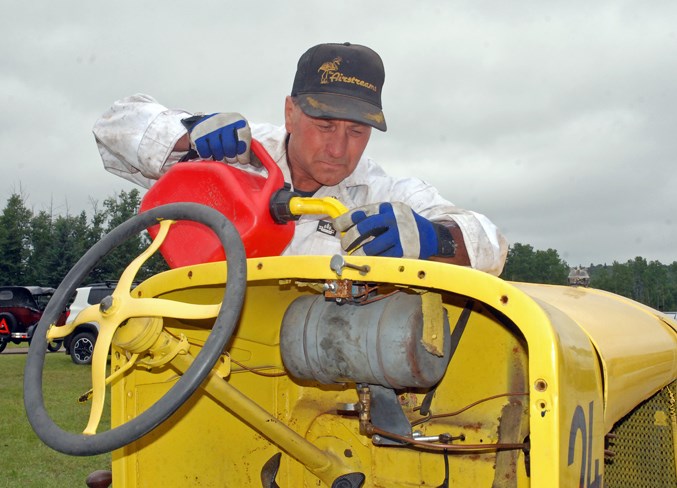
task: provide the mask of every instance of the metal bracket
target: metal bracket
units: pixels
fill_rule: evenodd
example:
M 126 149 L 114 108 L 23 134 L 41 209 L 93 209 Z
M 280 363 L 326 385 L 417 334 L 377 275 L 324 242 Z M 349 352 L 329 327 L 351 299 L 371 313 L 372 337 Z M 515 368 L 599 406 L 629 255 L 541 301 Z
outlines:
M 334 481 L 331 488 L 361 488 L 366 479 L 365 475 L 362 473 L 356 472 L 354 473 L 349 473 L 341 476 Z
M 261 471 L 261 480 L 263 488 L 279 488 L 279 486 L 275 480 L 277 473 L 279 469 L 281 457 L 281 453 L 276 453 L 265 463 Z
M 366 275 L 370 270 L 370 266 L 366 265 L 360 266 L 349 263 L 346 262 L 343 256 L 337 254 L 333 256 L 330 261 L 330 268 L 338 275 L 336 276 L 341 276 L 344 268 L 346 268 L 358 270 L 361 275 Z
M 394 390 L 378 385 L 369 385 L 371 392 L 371 424 L 382 430 L 406 437 L 412 437 L 412 432 L 411 425 L 400 405 L 397 395 Z M 380 435 L 373 435 L 372 442 L 377 445 L 403 445 L 401 441 L 392 440 Z

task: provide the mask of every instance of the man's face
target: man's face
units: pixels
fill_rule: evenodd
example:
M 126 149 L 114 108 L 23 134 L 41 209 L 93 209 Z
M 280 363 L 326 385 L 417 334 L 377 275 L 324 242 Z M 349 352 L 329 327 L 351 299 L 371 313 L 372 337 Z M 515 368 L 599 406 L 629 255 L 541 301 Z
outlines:
M 313 118 L 304 114 L 291 98 L 287 97 L 285 104 L 285 124 L 290 137 L 288 147 L 288 157 L 294 189 L 302 191 L 314 191 L 323 186 L 333 186 L 343 180 L 353 172 L 365 149 L 371 133 L 371 126 L 345 120 L 330 120 Z

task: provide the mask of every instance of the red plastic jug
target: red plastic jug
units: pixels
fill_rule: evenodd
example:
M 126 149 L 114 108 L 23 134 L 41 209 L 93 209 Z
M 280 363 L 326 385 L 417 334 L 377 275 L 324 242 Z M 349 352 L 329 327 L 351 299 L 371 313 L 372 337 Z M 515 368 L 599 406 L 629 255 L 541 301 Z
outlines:
M 284 179 L 280 168 L 258 141 L 251 140 L 251 149 L 268 173 L 267 177 L 241 170 L 223 162 L 207 161 L 183 162 L 176 164 L 151 187 L 142 199 L 140 212 L 166 204 L 180 202 L 193 202 L 210 206 L 218 210 L 232 222 L 240 233 L 248 257 L 257 257 L 279 255 L 292 239 L 295 225 L 293 221 L 282 224 L 276 223 L 270 213 L 270 201 L 273 194 L 284 186 Z M 171 268 L 207 262 L 221 261 L 225 259 L 221 243 L 213 232 L 205 226 L 194 222 L 180 221 L 171 226 L 169 233 L 160 248 L 161 253 Z M 158 234 L 159 225 L 147 229 L 153 238 Z

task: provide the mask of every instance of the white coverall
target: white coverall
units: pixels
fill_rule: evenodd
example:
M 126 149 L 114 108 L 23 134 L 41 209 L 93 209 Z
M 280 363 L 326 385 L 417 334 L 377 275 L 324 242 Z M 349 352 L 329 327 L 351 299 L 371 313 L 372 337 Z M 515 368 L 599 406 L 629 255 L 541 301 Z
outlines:
M 322 186 L 313 197 L 335 197 L 349 209 L 373 203 L 401 201 L 410 206 L 415 212 L 432 221 L 455 221 L 462 232 L 472 267 L 496 275 L 501 273 L 507 253 L 507 242 L 491 221 L 483 215 L 457 207 L 443 198 L 434 187 L 416 178 L 395 179 L 389 176 L 373 160 L 363 155 L 354 172 L 336 186 Z M 108 171 L 148 188 L 174 164 L 186 154 L 173 151 L 175 144 L 187 132 L 180 120 L 193 114 L 180 110 L 168 109 L 148 95 L 137 94 L 118 101 L 96 121 L 93 131 L 104 165 Z M 304 215 L 297 221 L 293 238 L 283 255 L 322 255 L 343 253 L 338 235 L 327 234 L 327 216 Z M 292 182 L 286 156 L 286 131 L 284 127 L 251 123 L 252 137 L 258 140 L 280 167 L 287 182 Z

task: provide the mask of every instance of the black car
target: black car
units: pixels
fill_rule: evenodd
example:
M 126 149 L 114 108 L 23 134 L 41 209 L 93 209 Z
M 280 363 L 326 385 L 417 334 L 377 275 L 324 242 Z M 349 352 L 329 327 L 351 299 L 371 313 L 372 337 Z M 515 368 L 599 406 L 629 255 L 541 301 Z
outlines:
M 18 344 L 22 342 L 30 342 L 37 324 L 40 319 L 47 304 L 55 292 L 54 288 L 35 286 L 1 286 L 0 291 L 0 353 L 4 350 L 7 344 L 11 342 Z M 68 307 L 62 312 L 57 321 L 56 325 L 64 325 L 69 313 Z M 49 351 L 57 351 L 61 346 L 62 340 L 49 342 L 48 347 Z

